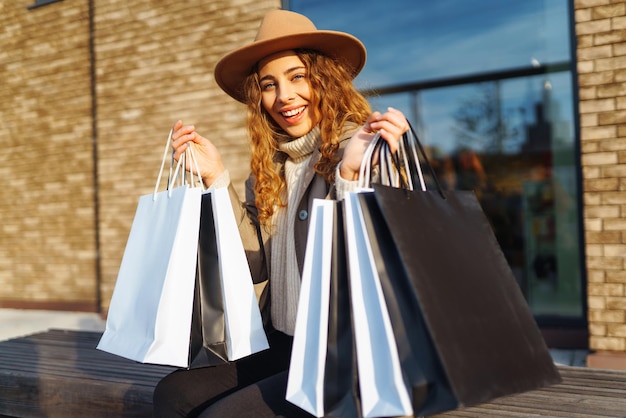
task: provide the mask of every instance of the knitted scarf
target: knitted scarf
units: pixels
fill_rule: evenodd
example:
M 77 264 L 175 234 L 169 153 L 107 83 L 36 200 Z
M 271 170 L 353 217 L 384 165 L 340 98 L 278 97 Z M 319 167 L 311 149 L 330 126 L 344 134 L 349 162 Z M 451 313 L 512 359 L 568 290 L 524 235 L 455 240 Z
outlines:
M 321 141 L 319 128 L 316 127 L 303 137 L 279 143 L 279 149 L 287 154 L 284 170 L 287 189 L 287 206 L 276 211 L 273 216 L 273 222 L 275 229 L 271 242 L 271 275 L 270 279 L 271 291 L 271 316 L 273 325 L 276 329 L 292 336 L 294 332 L 301 280 L 295 248 L 294 225 L 296 219 L 298 204 L 304 194 L 306 186 L 303 182 L 303 172 L 308 166 L 313 153 L 319 146 Z

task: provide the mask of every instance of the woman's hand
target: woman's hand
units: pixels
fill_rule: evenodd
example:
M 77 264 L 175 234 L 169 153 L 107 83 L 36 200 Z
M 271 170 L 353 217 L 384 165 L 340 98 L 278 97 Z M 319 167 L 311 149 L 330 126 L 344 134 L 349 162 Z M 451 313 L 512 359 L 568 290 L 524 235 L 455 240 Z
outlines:
M 219 152 L 212 142 L 198 134 L 193 125 L 183 125 L 183 121 L 179 120 L 173 125 L 172 140 L 172 147 L 174 151 L 174 157 L 176 162 L 188 147 L 191 141 L 194 145 L 194 154 L 198 164 L 199 174 L 202 178 L 205 186 L 209 187 L 225 170 L 221 157 Z M 187 164 L 187 169 L 191 169 L 190 164 Z
M 399 143 L 404 133 L 408 131 L 409 125 L 404 114 L 400 111 L 391 107 L 384 113 L 376 112 L 372 113 L 365 123 L 348 142 L 346 146 L 340 168 L 340 176 L 346 180 L 353 181 L 358 179 L 359 171 L 364 152 L 376 132 L 388 143 L 391 151 L 394 152 L 398 149 Z

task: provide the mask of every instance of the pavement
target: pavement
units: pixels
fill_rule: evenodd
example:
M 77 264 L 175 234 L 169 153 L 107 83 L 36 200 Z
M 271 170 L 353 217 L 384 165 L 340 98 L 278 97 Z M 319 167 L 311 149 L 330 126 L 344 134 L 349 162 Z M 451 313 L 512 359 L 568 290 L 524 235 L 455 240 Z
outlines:
M 105 322 L 97 313 L 58 311 L 30 310 L 11 309 L 0 309 L 0 341 L 24 336 L 54 328 L 73 330 L 100 331 L 104 331 L 105 326 Z
M 54 328 L 74 330 L 97 331 L 105 331 L 105 321 L 96 313 L 58 311 L 26 310 L 14 309 L 0 309 L 0 341 L 24 336 Z M 550 349 L 551 356 L 556 364 L 582 367 L 586 365 L 587 350 Z

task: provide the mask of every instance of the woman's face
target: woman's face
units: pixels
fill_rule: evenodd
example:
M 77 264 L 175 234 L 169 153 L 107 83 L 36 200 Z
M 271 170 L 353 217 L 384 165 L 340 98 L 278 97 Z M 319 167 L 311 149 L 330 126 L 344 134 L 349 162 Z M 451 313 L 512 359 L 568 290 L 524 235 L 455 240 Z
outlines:
M 262 105 L 276 123 L 289 135 L 294 138 L 298 138 L 310 132 L 317 122 L 314 109 L 311 104 L 311 90 L 306 67 L 294 51 L 286 51 L 268 56 L 259 62 L 258 69 L 258 74 L 261 92 Z

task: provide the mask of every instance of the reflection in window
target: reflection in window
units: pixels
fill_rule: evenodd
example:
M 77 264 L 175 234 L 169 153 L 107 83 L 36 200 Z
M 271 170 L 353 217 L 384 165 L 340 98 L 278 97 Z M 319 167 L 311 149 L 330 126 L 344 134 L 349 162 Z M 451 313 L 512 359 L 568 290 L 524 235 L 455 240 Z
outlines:
M 375 101 L 398 106 L 418 124 L 421 140 L 426 146 L 442 184 L 449 189 L 474 190 L 494 229 L 496 236 L 535 315 L 578 317 L 583 314 L 581 304 L 581 282 L 578 225 L 578 189 L 570 88 L 571 79 L 568 72 L 545 76 L 428 90 L 421 93 L 379 97 Z
M 383 13 L 378 2 L 289 0 L 289 7 L 310 17 L 320 29 L 344 30 L 360 38 L 368 49 L 368 63 L 356 81 L 357 87 L 376 93 L 369 97 L 372 106 L 379 111 L 391 105 L 403 111 L 415 126 L 443 185 L 450 189 L 470 189 L 475 191 L 492 225 L 497 238 L 520 286 L 536 318 L 584 321 L 582 277 L 578 167 L 572 68 L 570 61 L 570 3 L 566 0 L 530 0 L 519 2 L 496 0 L 437 0 L 386 0 Z
M 467 74 L 546 64 L 568 60 L 570 52 L 568 28 L 568 0 L 534 0 L 514 1 L 492 0 L 385 0 L 383 8 L 381 2 L 356 0 L 289 0 L 289 7 L 311 18 L 318 28 L 345 31 L 358 37 L 368 49 L 368 61 L 364 70 L 357 80 L 357 85 L 363 88 L 380 87 Z

